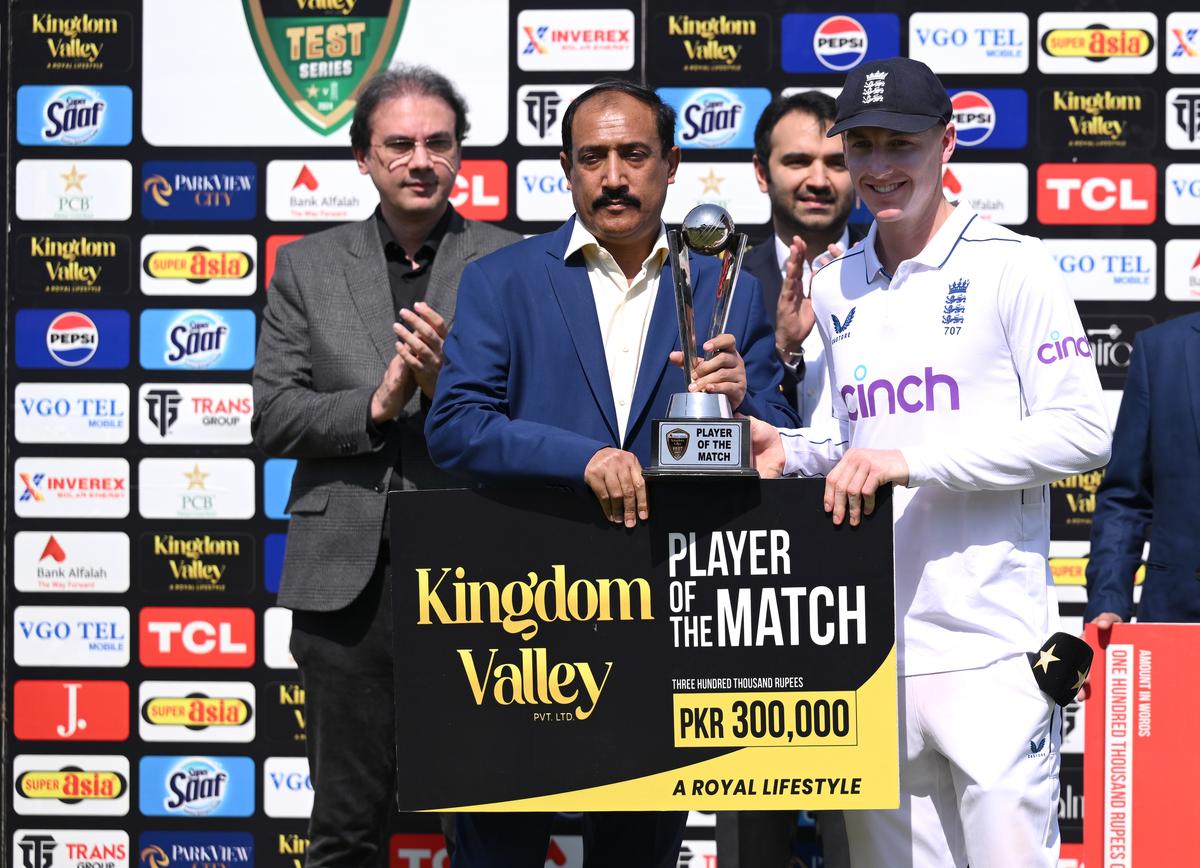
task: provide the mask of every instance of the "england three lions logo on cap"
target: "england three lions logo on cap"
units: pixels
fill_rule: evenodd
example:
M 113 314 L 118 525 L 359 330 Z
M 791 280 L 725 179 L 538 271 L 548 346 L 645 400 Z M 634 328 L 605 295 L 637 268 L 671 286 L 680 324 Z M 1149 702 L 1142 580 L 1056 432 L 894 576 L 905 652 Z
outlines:
M 867 73 L 862 92 L 862 104 L 867 104 L 883 102 L 884 97 L 884 90 L 888 73 L 885 70 Z

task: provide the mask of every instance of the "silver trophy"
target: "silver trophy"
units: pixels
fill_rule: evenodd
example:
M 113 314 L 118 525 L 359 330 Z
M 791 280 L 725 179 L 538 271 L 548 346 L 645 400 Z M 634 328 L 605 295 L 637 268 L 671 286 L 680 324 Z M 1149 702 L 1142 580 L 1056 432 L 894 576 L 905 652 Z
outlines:
M 652 420 L 652 464 L 645 472 L 649 475 L 758 475 L 750 466 L 749 420 L 734 420 L 727 396 L 721 394 L 684 392 L 672 394 L 668 400 L 667 418 Z M 747 245 L 747 234 L 737 232 L 728 211 L 716 204 L 700 204 L 688 212 L 679 230 L 668 230 L 667 238 L 686 379 L 690 382 L 698 359 L 693 299 L 694 291 L 688 251 L 707 256 L 718 256 L 721 262 L 707 340 L 725 332 L 731 303 Z

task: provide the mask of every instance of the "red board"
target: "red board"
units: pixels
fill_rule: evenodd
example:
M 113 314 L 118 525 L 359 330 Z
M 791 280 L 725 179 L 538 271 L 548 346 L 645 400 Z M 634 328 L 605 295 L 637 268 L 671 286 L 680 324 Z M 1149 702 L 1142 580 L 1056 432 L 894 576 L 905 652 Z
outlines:
M 1195 851 L 1196 807 L 1195 786 L 1200 777 L 1200 752 L 1195 751 L 1196 722 L 1200 714 L 1200 694 L 1192 687 L 1200 660 L 1200 624 L 1122 624 L 1114 626 L 1101 645 L 1095 626 L 1087 626 L 1086 639 L 1098 650 L 1090 674 L 1091 694 L 1088 703 L 1084 768 L 1085 817 L 1084 846 L 1088 868 L 1158 868 L 1188 864 Z

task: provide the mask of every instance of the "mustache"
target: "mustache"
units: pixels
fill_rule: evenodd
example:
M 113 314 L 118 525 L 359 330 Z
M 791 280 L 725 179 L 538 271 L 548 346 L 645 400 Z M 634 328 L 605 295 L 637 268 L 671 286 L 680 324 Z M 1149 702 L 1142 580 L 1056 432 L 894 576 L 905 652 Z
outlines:
M 593 208 L 597 209 L 613 205 L 626 205 L 640 210 L 641 204 L 641 199 L 623 190 L 620 191 L 606 191 L 594 200 L 592 204 Z

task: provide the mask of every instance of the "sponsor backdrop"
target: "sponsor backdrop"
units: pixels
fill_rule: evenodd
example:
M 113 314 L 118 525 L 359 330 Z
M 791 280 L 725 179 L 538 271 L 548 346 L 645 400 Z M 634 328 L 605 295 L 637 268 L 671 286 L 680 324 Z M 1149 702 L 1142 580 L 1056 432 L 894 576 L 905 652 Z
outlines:
M 556 157 L 562 114 L 571 98 L 604 74 L 648 82 L 679 110 L 683 162 L 665 214 L 675 222 L 697 201 L 720 201 L 752 236 L 762 236 L 770 213 L 749 166 L 753 127 L 767 99 L 781 92 L 817 87 L 836 93 L 845 72 L 867 59 L 905 53 L 931 64 L 952 91 L 961 147 L 944 176 L 945 189 L 997 221 L 1045 238 L 1083 314 L 1087 341 L 1070 343 L 1095 358 L 1115 417 L 1135 335 L 1155 323 L 1200 307 L 1200 12 L 1110 12 L 1087 2 L 967 4 L 930 0 L 899 14 L 894 4 L 851 2 L 814 13 L 781 1 L 539 0 L 538 8 L 495 0 L 17 0 L 0 12 L 13 66 L 4 68 L 7 118 L 6 362 L 5 660 L 7 865 L 167 866 L 214 860 L 230 865 L 299 865 L 311 795 L 303 758 L 304 702 L 287 649 L 289 614 L 275 607 L 292 463 L 266 460 L 249 444 L 250 378 L 258 320 L 278 248 L 296 237 L 370 214 L 376 197 L 348 155 L 348 123 L 358 83 L 393 60 L 430 62 L 457 81 L 470 102 L 472 129 L 452 202 L 463 214 L 529 232 L 546 231 L 572 212 Z M 1054 485 L 1053 573 L 1067 629 L 1078 629 L 1098 470 Z M 1081 840 L 1083 708 L 1067 710 L 1061 817 L 1067 844 Z M 392 866 L 434 866 L 444 858 L 431 816 L 396 815 Z M 686 861 L 712 865 L 712 815 L 694 814 Z M 568 815 L 547 864 L 579 865 L 578 827 Z M 811 858 L 812 826 L 803 814 L 798 855 Z M 1046 335 L 1047 357 L 1061 351 L 1066 336 Z

